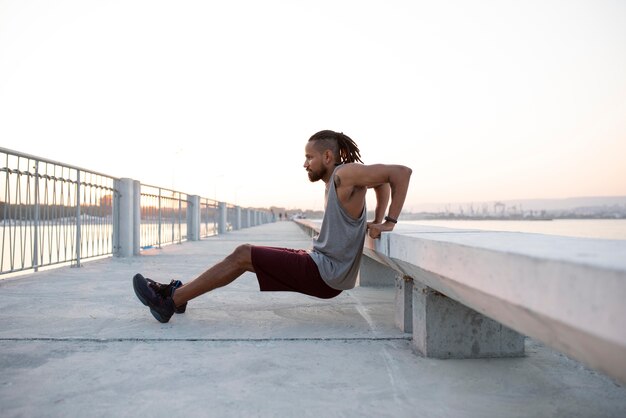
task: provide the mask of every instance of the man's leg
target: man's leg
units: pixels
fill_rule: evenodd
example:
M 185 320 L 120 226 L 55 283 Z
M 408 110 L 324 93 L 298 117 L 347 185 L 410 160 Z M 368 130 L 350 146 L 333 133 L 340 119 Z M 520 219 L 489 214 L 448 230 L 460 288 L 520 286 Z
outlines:
M 251 257 L 251 246 L 247 244 L 237 247 L 232 253 L 219 263 L 210 268 L 192 281 L 176 289 L 173 295 L 174 305 L 179 306 L 196 297 L 220 287 L 227 285 L 247 271 L 254 272 Z

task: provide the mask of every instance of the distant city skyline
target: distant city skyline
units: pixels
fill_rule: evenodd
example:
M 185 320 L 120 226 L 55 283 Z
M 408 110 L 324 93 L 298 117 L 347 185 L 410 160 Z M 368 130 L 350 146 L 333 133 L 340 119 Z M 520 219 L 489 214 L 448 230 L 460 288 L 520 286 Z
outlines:
M 618 1 L 555 0 L 522 2 L 460 1 L 440 2 L 397 0 L 381 3 L 362 1 L 265 1 L 217 2 L 193 0 L 177 3 L 129 0 L 122 3 L 87 0 L 0 0 L 0 146 L 121 177 L 247 206 L 323 209 L 323 185 L 310 183 L 303 168 L 305 140 L 322 128 L 343 131 L 358 143 L 365 163 L 396 163 L 410 166 L 414 173 L 404 210 L 410 211 L 427 203 L 626 195 L 626 24 L 626 3 Z
M 506 209 L 511 210 L 542 211 L 570 211 L 576 209 L 587 207 L 612 207 L 614 206 L 623 207 L 626 212 L 626 196 L 602 196 L 586 197 L 582 196 L 556 199 L 519 199 L 505 200 L 493 199 L 485 201 L 443 202 L 436 203 L 432 202 L 416 205 L 411 212 L 444 212 L 447 210 L 458 213 L 460 207 L 466 213 L 469 207 L 473 206 L 476 211 L 481 211 L 486 205 L 491 213 L 498 211 L 492 208 L 497 205 L 500 211 Z

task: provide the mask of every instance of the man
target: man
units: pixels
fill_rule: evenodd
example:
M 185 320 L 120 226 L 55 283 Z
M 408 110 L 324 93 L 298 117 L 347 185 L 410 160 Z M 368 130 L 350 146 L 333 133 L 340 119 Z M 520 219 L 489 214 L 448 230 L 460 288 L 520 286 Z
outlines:
M 343 291 L 354 287 L 359 269 L 366 231 L 373 238 L 378 238 L 382 232 L 393 230 L 405 200 L 412 170 L 402 165 L 362 165 L 359 148 L 350 138 L 342 133 L 326 130 L 314 134 L 306 144 L 304 166 L 312 183 L 321 180 L 326 184 L 326 200 L 325 211 L 319 236 L 313 240 L 313 248 L 309 251 L 246 245 L 238 246 L 234 252 L 190 282 L 185 285 L 175 279 L 168 285 L 157 283 L 138 274 L 133 277 L 134 290 L 141 302 L 148 306 L 154 317 L 161 322 L 168 322 L 174 312 L 184 313 L 188 301 L 205 293 L 228 284 L 246 272 L 256 273 L 261 291 L 293 291 L 325 299 L 336 297 Z M 375 190 L 377 203 L 373 222 L 366 222 L 365 198 L 368 187 Z M 391 197 L 388 215 L 384 215 Z

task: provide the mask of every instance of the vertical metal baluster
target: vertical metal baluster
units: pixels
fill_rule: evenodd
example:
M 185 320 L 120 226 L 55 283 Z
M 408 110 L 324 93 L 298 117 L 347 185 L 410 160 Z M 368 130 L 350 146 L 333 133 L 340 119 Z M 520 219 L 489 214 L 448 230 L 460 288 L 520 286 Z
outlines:
M 69 184 L 64 177 L 63 170 L 61 167 L 61 190 L 60 199 L 61 203 L 60 210 L 60 220 L 59 229 L 57 235 L 57 240 L 59 244 L 63 241 L 63 248 L 62 253 L 63 257 L 63 261 L 67 261 L 67 219 L 66 221 L 67 207 L 70 205 L 66 205 L 66 197 L 66 183 L 70 188 Z M 61 245 L 59 245 L 59 261 L 61 261 Z M 69 194 L 69 189 L 67 191 Z
M 41 264 L 45 266 L 44 258 L 46 254 L 45 248 L 47 244 L 47 256 L 48 264 L 52 264 L 50 249 L 50 217 L 51 205 L 49 201 L 49 186 L 48 169 L 48 165 L 46 162 L 44 173 L 42 177 L 44 180 L 44 201 L 43 206 L 45 213 L 43 217 L 43 221 L 42 242 L 40 250 Z
M 53 168 L 53 178 L 52 182 L 53 192 L 53 198 L 54 204 L 51 217 L 51 256 L 50 255 L 52 261 L 52 255 L 56 250 L 56 262 L 60 261 L 60 231 L 62 230 L 60 222 L 60 208 L 63 203 L 62 198 L 63 195 L 62 190 L 58 191 L 57 186 L 57 170 L 56 165 Z M 53 241 L 57 246 L 52 246 Z
M 37 159 L 35 162 L 35 190 L 34 213 L 34 232 L 32 262 L 33 267 L 35 272 L 39 271 L 38 270 L 38 262 L 39 250 L 38 246 L 39 242 L 38 236 L 39 232 L 39 215 L 40 217 L 39 208 L 39 162 Z
M 141 185 L 140 187 L 140 198 L 139 196 L 140 202 L 140 212 L 139 216 L 140 220 L 140 244 L 139 242 L 140 252 L 145 244 L 144 234 L 143 210 L 143 194 L 141 191 Z
M 10 271 L 14 271 L 14 264 L 15 242 L 15 228 L 16 223 L 17 213 L 17 207 L 11 208 L 11 178 L 9 175 L 8 184 L 8 194 L 9 210 L 11 221 L 9 225 L 9 257 Z M 20 170 L 15 170 L 18 172 Z M 18 175 L 16 172 L 16 176 Z
M 71 261 L 74 259 L 76 250 L 75 247 L 76 231 L 71 231 L 71 228 L 76 226 L 75 222 L 72 218 L 76 216 L 76 198 L 72 207 L 71 203 L 71 197 L 72 189 L 76 190 L 76 185 L 73 180 L 68 180 L 67 187 L 67 199 L 68 203 L 67 208 L 65 211 L 66 218 L 65 219 L 66 224 L 65 239 L 69 244 L 69 255 L 66 247 L 65 254 L 65 261 Z M 72 171 L 68 170 L 68 179 L 69 179 Z M 70 247 L 74 244 L 74 248 Z
M 99 185 L 92 180 L 94 189 L 91 193 L 92 204 L 91 215 L 92 218 L 91 223 L 93 229 L 92 244 L 92 252 L 89 256 L 98 256 L 100 251 L 100 240 L 101 236 L 100 223 L 100 213 L 99 200 L 100 192 Z
M 173 199 L 174 199 L 173 195 L 168 197 L 168 206 L 169 222 L 170 226 L 169 243 L 173 243 L 174 241 L 175 221 L 174 204 Z
M 118 185 L 117 181 L 114 181 L 113 188 L 111 196 L 112 224 L 112 248 L 114 254 L 119 254 L 119 210 L 118 206 L 119 198 L 117 194 L 116 186 Z
M 81 189 L 80 170 L 77 170 L 76 195 L 76 241 L 75 245 L 76 255 L 76 267 L 80 267 L 81 249 L 81 202 L 80 195 Z
M 5 244 L 5 240 L 7 224 L 7 209 L 9 204 L 9 200 L 7 199 L 8 183 L 9 170 L 8 163 L 8 154 L 6 154 L 6 161 L 5 165 L 6 169 L 5 174 L 5 196 L 3 210 L 3 221 L 2 244 L 2 252 L 0 255 L 0 272 L 4 272 L 4 264 Z
M 86 258 L 93 256 L 93 249 L 94 251 L 93 242 L 94 234 L 92 220 L 93 212 L 93 193 L 91 184 L 93 180 L 90 173 L 85 173 L 86 181 L 83 187 L 85 211 L 86 213 L 86 221 L 83 233 L 84 237 L 86 254 L 81 254 Z
M 161 228 L 162 222 L 161 193 L 161 188 L 159 188 L 158 203 L 158 248 L 161 248 Z
M 19 158 L 18 159 L 18 173 L 16 193 L 16 202 L 18 205 L 19 232 L 20 257 L 21 265 L 20 269 L 24 269 L 24 248 L 26 244 L 24 237 L 23 212 L 22 214 L 23 208 L 22 199 L 21 174 Z M 16 224 L 16 235 L 18 229 Z
M 81 258 L 88 258 L 90 255 L 90 244 L 92 237 L 92 232 L 90 216 L 92 200 L 91 197 L 91 189 L 89 185 L 90 182 L 89 173 L 83 172 L 85 178 L 85 182 L 81 182 L 81 213 L 86 216 L 83 223 L 81 220 Z M 82 246 L 84 243 L 85 245 L 84 252 Z
M 8 218 L 7 217 L 7 210 L 10 203 L 7 197 L 8 187 L 9 168 L 8 165 L 8 154 L 6 154 L 6 161 L 5 165 L 6 169 L 5 174 L 5 195 L 3 211 L 3 222 L 2 245 L 2 252 L 0 256 L 0 272 L 4 272 L 4 264 L 5 246 L 5 242 L 7 223 Z M 10 226 L 10 220 L 9 223 Z
M 182 243 L 182 206 L 181 193 L 178 193 L 178 244 Z
M 99 183 L 97 187 L 96 202 L 97 206 L 96 207 L 96 214 L 97 212 L 96 221 L 97 230 L 96 243 L 96 249 L 97 255 L 101 255 L 103 253 L 104 243 L 103 239 L 104 235 L 103 236 L 102 211 L 102 190 Z
M 57 254 L 56 261 L 59 261 L 59 251 L 60 251 L 58 239 L 56 241 L 56 247 L 53 246 L 53 244 L 58 236 L 60 230 L 59 223 L 59 215 L 58 217 L 59 210 L 58 205 L 59 207 L 57 191 L 56 169 L 56 165 L 53 165 L 52 191 L 53 195 L 53 202 L 52 213 L 50 217 L 50 260 L 52 261 L 53 254 L 55 249 Z
M 59 177 L 60 181 L 60 185 L 59 206 L 57 213 L 57 220 L 58 227 L 56 232 L 57 248 L 57 259 L 60 263 L 61 259 L 61 252 L 65 256 L 67 246 L 65 238 L 63 241 L 63 249 L 61 246 L 61 239 L 66 237 L 66 231 L 64 218 L 66 210 L 65 209 L 66 205 L 65 198 L 65 181 L 62 170 Z M 56 174 L 56 166 L 55 168 L 55 176 Z
M 113 213 L 113 204 L 114 196 L 113 198 L 114 191 L 112 187 L 111 180 L 109 183 L 109 187 L 108 192 L 111 194 L 110 205 L 111 206 L 107 205 L 107 234 L 108 245 L 107 248 L 110 248 L 110 252 L 113 254 L 114 250 L 113 249 L 113 224 L 114 220 Z M 108 197 L 107 200 L 108 202 Z
M 50 245 L 49 252 L 50 261 L 52 262 L 55 249 L 57 254 L 56 261 L 60 260 L 59 259 L 59 251 L 58 238 L 56 248 L 54 245 L 55 239 L 58 235 L 60 229 L 59 224 L 59 217 L 58 215 L 59 207 L 57 191 L 56 168 L 56 165 L 52 165 L 52 183 L 51 183 L 53 199 L 53 204 L 50 216 L 49 217 L 49 226 L 50 230 L 49 237 L 50 237 L 49 241 Z

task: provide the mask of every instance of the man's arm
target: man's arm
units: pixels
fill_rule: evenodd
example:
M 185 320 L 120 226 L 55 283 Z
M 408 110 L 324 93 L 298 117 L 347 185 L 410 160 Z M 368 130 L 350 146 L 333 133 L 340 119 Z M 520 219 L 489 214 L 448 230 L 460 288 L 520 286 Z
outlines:
M 408 167 L 400 165 L 391 165 L 379 164 L 373 165 L 351 164 L 346 164 L 337 174 L 340 178 L 341 187 L 377 187 L 384 184 L 388 184 L 390 189 L 391 201 L 388 214 L 389 217 L 397 220 L 401 212 L 408 190 L 409 183 L 412 170 Z M 370 235 L 373 238 L 379 238 L 380 232 L 393 230 L 395 224 L 387 221 L 380 224 L 369 225 Z M 376 217 L 378 221 L 378 204 Z
M 384 216 L 385 216 L 390 196 L 390 187 L 388 183 L 384 183 L 374 187 L 374 190 L 376 198 L 376 204 L 375 215 L 374 219 L 372 223 L 377 224 L 382 223 Z

